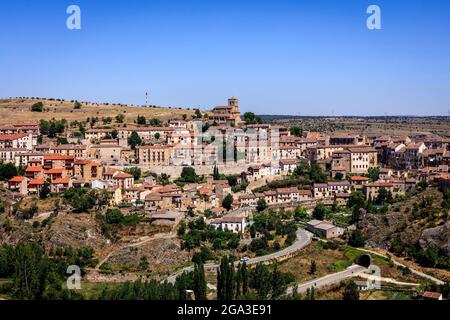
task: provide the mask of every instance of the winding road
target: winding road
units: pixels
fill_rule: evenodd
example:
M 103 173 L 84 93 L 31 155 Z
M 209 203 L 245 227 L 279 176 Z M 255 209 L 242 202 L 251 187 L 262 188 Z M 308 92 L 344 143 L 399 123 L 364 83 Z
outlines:
M 364 267 L 357 265 L 353 265 L 342 271 L 327 275 L 323 277 L 309 281 L 305 283 L 299 284 L 297 286 L 297 293 L 301 294 L 306 292 L 309 289 L 313 287 L 317 289 L 333 284 L 341 282 L 343 280 L 354 277 L 362 273 L 368 269 Z M 286 294 L 292 294 L 295 287 L 293 286 L 287 289 Z
M 261 263 L 269 262 L 275 260 L 279 260 L 289 256 L 300 250 L 306 246 L 311 243 L 312 235 L 311 233 L 303 229 L 298 229 L 296 234 L 297 238 L 295 242 L 290 246 L 279 251 L 263 256 L 252 258 L 245 262 L 247 265 L 251 265 Z M 195 267 L 191 266 L 180 270 L 170 276 L 165 280 L 170 283 L 174 283 L 179 275 L 184 273 L 188 273 L 193 272 L 194 268 Z M 212 271 L 218 268 L 221 265 L 217 264 L 209 263 L 211 264 L 205 264 L 204 267 L 205 271 Z M 238 261 L 234 263 L 237 266 L 240 262 Z

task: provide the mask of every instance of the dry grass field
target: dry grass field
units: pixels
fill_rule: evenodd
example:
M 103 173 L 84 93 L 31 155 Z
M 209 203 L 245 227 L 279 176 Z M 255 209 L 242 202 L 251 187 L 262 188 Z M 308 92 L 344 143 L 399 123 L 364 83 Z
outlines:
M 84 120 L 88 118 L 97 117 L 101 119 L 103 117 L 110 117 L 114 118 L 117 115 L 122 113 L 125 117 L 125 123 L 133 123 L 139 115 L 145 116 L 147 119 L 158 118 L 163 121 L 171 119 L 182 119 L 185 113 L 189 120 L 194 113 L 193 110 L 169 108 L 151 108 L 110 104 L 82 103 L 81 109 L 74 110 L 74 102 L 67 101 L 24 99 L 0 99 L 0 125 L 8 124 L 27 121 L 34 121 L 42 119 L 48 120 L 53 119 L 65 119 L 70 122 L 76 120 Z M 31 112 L 31 106 L 38 101 L 44 102 L 44 112 Z

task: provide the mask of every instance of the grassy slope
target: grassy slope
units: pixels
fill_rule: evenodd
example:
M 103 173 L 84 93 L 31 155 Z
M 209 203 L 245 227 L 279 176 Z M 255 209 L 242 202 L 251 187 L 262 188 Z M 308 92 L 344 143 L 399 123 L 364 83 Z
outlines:
M 193 113 L 193 110 L 180 109 L 158 108 L 151 108 L 127 106 L 97 104 L 89 104 L 87 105 L 83 103 L 81 109 L 74 111 L 73 104 L 69 101 L 62 101 L 64 102 L 45 100 L 17 99 L 0 99 L 0 125 L 9 124 L 24 121 L 29 121 L 43 119 L 48 120 L 53 118 L 58 119 L 65 119 L 69 121 L 80 120 L 84 120 L 88 117 L 114 117 L 118 114 L 123 113 L 126 118 L 126 123 L 132 123 L 136 119 L 138 115 L 142 115 L 149 119 L 155 117 L 164 121 L 175 118 L 182 119 L 183 114 L 188 114 L 188 120 Z M 50 111 L 41 113 L 31 112 L 31 105 L 41 100 L 44 104 L 44 109 Z

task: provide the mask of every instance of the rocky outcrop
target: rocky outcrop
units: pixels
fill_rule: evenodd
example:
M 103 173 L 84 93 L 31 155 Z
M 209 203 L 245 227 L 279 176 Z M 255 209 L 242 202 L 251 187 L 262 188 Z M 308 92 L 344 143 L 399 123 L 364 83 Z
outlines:
M 433 228 L 427 229 L 422 232 L 419 242 L 420 246 L 424 249 L 432 247 L 437 247 L 448 256 L 450 256 L 450 221 L 447 221 L 444 225 Z

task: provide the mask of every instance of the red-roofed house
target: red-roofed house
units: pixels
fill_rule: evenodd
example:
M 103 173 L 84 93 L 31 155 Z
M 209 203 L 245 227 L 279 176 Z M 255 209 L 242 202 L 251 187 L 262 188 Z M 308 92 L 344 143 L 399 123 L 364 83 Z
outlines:
M 53 180 L 51 186 L 52 192 L 58 193 L 66 191 L 66 190 L 71 188 L 73 184 L 71 179 L 66 177 L 67 178 L 58 178 Z
M 28 182 L 28 193 L 31 194 L 40 194 L 41 191 L 45 184 L 45 183 L 44 179 L 40 178 L 36 178 L 38 179 L 33 179 Z
M 361 176 L 352 176 L 350 179 L 349 178 L 351 186 L 355 189 L 361 189 L 365 184 L 369 183 L 369 178 Z
M 27 181 L 26 177 L 22 176 L 18 176 L 11 178 L 8 182 L 8 187 L 11 191 L 18 192 L 21 194 L 26 195 L 28 192 L 27 185 Z
M 25 176 L 29 179 L 43 178 L 44 176 L 42 167 L 38 166 L 33 166 L 35 167 L 27 167 L 26 171 L 25 172 Z
M 117 171 L 113 176 L 112 180 L 114 185 L 119 187 L 122 189 L 127 189 L 132 187 L 134 183 L 134 177 L 130 174 L 119 171 Z

